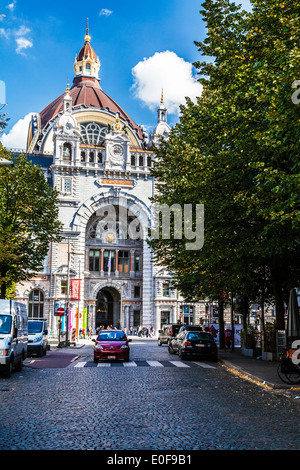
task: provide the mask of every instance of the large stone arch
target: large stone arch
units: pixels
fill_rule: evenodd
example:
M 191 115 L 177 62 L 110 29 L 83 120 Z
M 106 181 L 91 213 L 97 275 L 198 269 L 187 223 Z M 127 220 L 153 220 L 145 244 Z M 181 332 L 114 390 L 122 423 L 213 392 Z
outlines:
M 92 217 L 99 209 L 109 205 L 123 206 L 132 212 L 138 219 L 143 230 L 151 229 L 152 220 L 151 215 L 151 208 L 142 200 L 127 190 L 114 187 L 110 188 L 102 188 L 99 192 L 82 203 L 75 214 L 73 219 L 72 228 L 73 234 L 77 233 L 75 250 L 81 252 L 85 251 L 86 241 L 86 232 L 89 222 Z M 153 268 L 151 260 L 151 249 L 146 240 L 146 236 L 144 236 L 142 241 L 143 257 L 142 280 L 143 278 L 142 291 L 142 322 L 146 325 L 150 325 L 154 323 L 153 313 L 153 284 Z M 85 286 L 86 298 L 91 300 L 96 299 L 97 293 L 101 288 L 107 285 L 108 279 L 99 281 L 93 280 L 93 288 Z M 118 280 L 112 280 L 112 287 L 114 287 L 120 292 L 121 287 L 118 283 Z M 127 295 L 125 287 L 123 292 L 124 300 L 127 300 Z M 82 256 L 81 267 L 86 260 Z M 124 317 L 129 315 L 128 311 Z

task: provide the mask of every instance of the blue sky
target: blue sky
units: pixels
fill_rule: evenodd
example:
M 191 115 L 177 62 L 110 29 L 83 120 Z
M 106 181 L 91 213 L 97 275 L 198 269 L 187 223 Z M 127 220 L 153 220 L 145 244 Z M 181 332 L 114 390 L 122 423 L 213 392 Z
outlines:
M 120 105 L 136 123 L 145 125 L 147 129 L 155 126 L 157 118 L 155 110 L 159 103 L 161 88 L 164 88 L 165 101 L 169 109 L 169 123 L 174 124 L 178 119 L 178 104 L 184 100 L 184 96 L 195 96 L 201 92 L 195 71 L 191 64 L 201 57 L 193 41 L 203 40 L 205 36 L 205 26 L 199 13 L 202 1 L 196 0 L 150 0 L 125 2 L 120 0 L 90 1 L 59 1 L 43 2 L 36 0 L 0 0 L 0 80 L 5 83 L 7 105 L 5 109 L 11 120 L 6 133 L 8 134 L 16 124 L 31 112 L 40 112 L 59 95 L 65 91 L 67 79 L 72 83 L 74 75 L 73 65 L 75 57 L 84 43 L 86 19 L 89 18 L 91 44 L 99 57 L 101 64 L 99 76 L 102 89 Z

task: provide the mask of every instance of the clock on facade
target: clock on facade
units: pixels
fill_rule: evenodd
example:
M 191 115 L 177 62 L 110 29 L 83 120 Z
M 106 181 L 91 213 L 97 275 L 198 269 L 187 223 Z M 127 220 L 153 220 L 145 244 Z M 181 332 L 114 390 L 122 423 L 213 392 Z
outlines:
M 123 154 L 123 147 L 121 145 L 117 144 L 113 146 L 113 154 L 116 156 L 121 157 Z

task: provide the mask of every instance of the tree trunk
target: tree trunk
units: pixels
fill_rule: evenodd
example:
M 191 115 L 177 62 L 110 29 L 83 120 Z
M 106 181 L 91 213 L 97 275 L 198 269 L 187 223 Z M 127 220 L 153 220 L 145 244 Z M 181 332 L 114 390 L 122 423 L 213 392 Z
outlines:
M 2 283 L 1 286 L 0 298 L 3 299 L 7 298 L 6 297 L 6 283 Z

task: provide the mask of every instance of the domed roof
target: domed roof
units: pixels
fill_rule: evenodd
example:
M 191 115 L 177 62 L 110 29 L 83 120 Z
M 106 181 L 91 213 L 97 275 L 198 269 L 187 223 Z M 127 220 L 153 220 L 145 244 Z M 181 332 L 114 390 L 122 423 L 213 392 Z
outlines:
M 101 88 L 98 80 L 94 78 L 80 76 L 82 77 L 75 77 L 69 93 L 72 100 L 72 107 L 80 105 L 88 108 L 93 107 L 102 109 L 107 108 L 114 113 L 119 113 L 121 119 L 129 120 L 131 126 L 138 131 L 138 136 L 143 139 L 143 131 L 112 98 L 109 97 Z M 44 128 L 48 122 L 63 110 L 63 102 L 65 93 L 61 95 L 49 105 L 40 113 L 41 127 Z
M 78 55 L 77 60 L 82 61 L 80 60 L 87 59 L 88 57 L 91 58 L 93 60 L 97 61 L 97 56 L 89 41 L 86 41 L 84 45 L 81 49 Z

